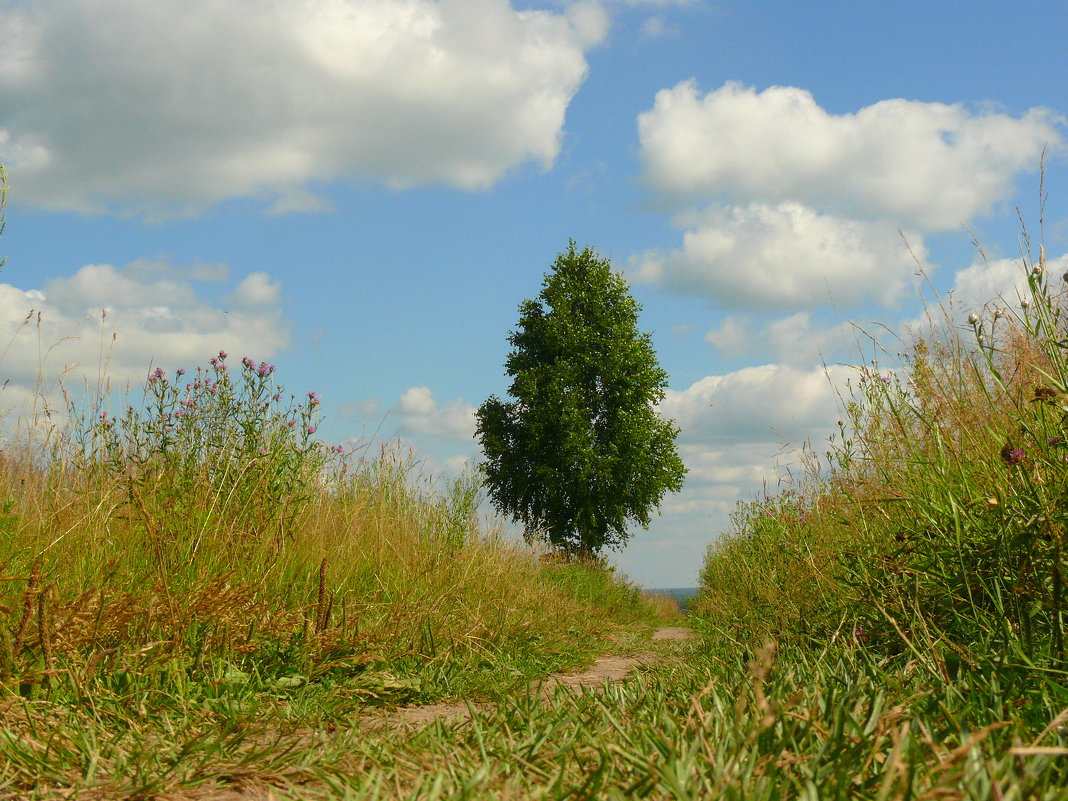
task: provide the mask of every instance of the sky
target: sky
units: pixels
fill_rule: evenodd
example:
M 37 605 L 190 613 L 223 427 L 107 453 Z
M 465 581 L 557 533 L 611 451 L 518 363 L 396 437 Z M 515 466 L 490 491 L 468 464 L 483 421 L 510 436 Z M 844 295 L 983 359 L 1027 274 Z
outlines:
M 323 397 L 322 438 L 354 448 L 395 442 L 416 452 L 425 473 L 446 480 L 479 458 L 473 412 L 490 394 L 506 395 L 505 357 L 520 302 L 538 295 L 544 275 L 571 238 L 609 258 L 629 283 L 670 384 L 659 412 L 679 423 L 678 447 L 689 472 L 682 492 L 666 496 L 648 531 L 636 529 L 626 550 L 608 555 L 619 570 L 646 587 L 693 587 L 708 545 L 727 530 L 734 505 L 787 480 L 804 442 L 820 453 L 841 414 L 838 399 L 872 349 L 863 331 L 901 334 L 923 315 L 923 296 L 952 298 L 955 322 L 1001 297 L 1012 301 L 1020 281 L 1020 213 L 1038 240 L 1039 166 L 1045 153 L 1044 243 L 1052 268 L 1068 267 L 1067 6 L 1062 2 L 712 2 L 708 0 L 586 0 L 548 3 L 472 0 L 0 0 L 0 158 L 8 172 L 7 228 L 0 242 L 0 379 L 9 428 L 37 390 L 53 396 L 107 371 L 114 387 L 143 381 L 151 367 L 192 369 L 220 350 L 274 363 L 286 388 Z

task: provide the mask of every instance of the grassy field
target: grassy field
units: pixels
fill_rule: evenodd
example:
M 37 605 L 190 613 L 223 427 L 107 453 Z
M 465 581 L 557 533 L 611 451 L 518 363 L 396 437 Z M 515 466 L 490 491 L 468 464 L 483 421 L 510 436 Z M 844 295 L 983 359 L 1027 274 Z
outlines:
M 219 353 L 193 373 L 152 371 L 143 397 L 128 405 L 98 388 L 68 406 L 67 424 L 0 451 L 0 798 L 701 799 L 1063 799 L 1068 792 L 1068 667 L 1065 660 L 1065 529 L 1068 524 L 1068 364 L 1062 279 L 1048 275 L 1042 250 L 1024 263 L 1029 289 L 1021 304 L 996 303 L 962 325 L 953 315 L 896 354 L 860 367 L 837 436 L 793 486 L 739 507 L 731 530 L 711 546 L 687 623 L 700 635 L 694 642 L 651 644 L 648 632 L 679 613 L 669 597 L 650 598 L 601 565 L 567 562 L 510 545 L 477 520 L 479 484 L 469 475 L 442 486 L 421 475 L 413 456 L 394 450 L 349 453 L 316 440 L 320 398 L 280 387 L 273 366 Z M 547 674 L 586 666 L 601 654 L 655 653 L 622 682 L 591 689 L 531 690 Z M 389 715 L 396 707 L 456 700 L 471 702 L 469 717 L 404 728 Z

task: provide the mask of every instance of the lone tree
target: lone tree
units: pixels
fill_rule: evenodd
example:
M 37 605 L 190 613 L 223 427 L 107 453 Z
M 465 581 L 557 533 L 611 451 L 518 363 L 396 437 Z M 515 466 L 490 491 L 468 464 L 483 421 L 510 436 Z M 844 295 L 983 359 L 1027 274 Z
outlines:
M 482 467 L 489 495 L 498 511 L 525 525 L 528 540 L 541 539 L 574 555 L 593 555 L 603 547 L 622 548 L 629 538 L 627 527 L 632 521 L 648 528 L 651 513 L 667 490 L 680 491 L 686 470 L 674 448 L 678 427 L 657 415 L 655 406 L 663 397 L 668 375 L 659 366 L 648 335 L 637 330 L 639 305 L 630 295 L 626 282 L 589 247 L 579 252 L 572 240 L 567 252 L 559 255 L 537 299 L 521 303 L 519 324 L 508 338 L 513 349 L 506 361 L 506 372 L 513 380 L 508 393 L 516 400 L 507 403 L 492 395 L 477 411 L 477 432 L 485 457 Z

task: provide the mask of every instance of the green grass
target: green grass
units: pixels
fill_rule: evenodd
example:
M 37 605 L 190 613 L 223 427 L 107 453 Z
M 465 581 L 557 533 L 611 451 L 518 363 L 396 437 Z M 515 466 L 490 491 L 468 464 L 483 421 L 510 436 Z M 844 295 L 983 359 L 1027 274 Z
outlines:
M 255 775 L 261 780 L 290 775 L 303 760 L 322 761 L 307 750 L 311 733 L 346 726 L 375 708 L 456 699 L 500 699 L 555 671 L 585 666 L 602 652 L 625 647 L 634 627 L 648 632 L 657 615 L 638 590 L 599 565 L 550 560 L 484 529 L 477 520 L 478 486 L 470 475 L 442 487 L 421 474 L 414 457 L 386 447 L 374 456 L 340 452 L 314 440 L 319 402 L 313 392 L 299 402 L 274 383 L 272 367 L 247 361 L 231 374 L 222 353 L 190 378 L 154 371 L 146 385 L 146 399 L 112 417 L 110 401 L 100 397 L 86 409 L 71 405 L 72 426 L 0 456 L 0 792 L 17 797 L 61 789 L 137 798 Z
M 711 545 L 688 621 L 698 640 L 650 644 L 648 631 L 679 616 L 670 599 L 649 598 L 601 564 L 563 561 L 509 544 L 477 520 L 478 484 L 471 475 L 441 486 L 422 474 L 413 456 L 385 448 L 376 454 L 339 452 L 315 441 L 319 398 L 282 391 L 269 365 L 246 362 L 231 371 L 223 353 L 190 377 L 153 372 L 144 401 L 125 408 L 101 392 L 70 408 L 72 425 L 0 454 L 0 798 L 203 798 L 267 788 L 284 797 L 374 799 L 1063 799 L 1068 781 L 1068 666 L 1065 662 L 1065 532 L 1068 528 L 1068 362 L 1063 340 L 1068 312 L 1041 251 L 1025 261 L 1030 293 L 1024 308 L 993 311 L 962 326 L 950 308 L 942 327 L 861 368 L 832 449 L 793 488 L 739 506 L 730 532 Z M 530 684 L 552 672 L 582 668 L 601 654 L 633 655 L 656 652 L 620 684 L 541 696 Z M 400 729 L 388 716 L 398 706 L 460 699 L 472 702 L 470 719 Z

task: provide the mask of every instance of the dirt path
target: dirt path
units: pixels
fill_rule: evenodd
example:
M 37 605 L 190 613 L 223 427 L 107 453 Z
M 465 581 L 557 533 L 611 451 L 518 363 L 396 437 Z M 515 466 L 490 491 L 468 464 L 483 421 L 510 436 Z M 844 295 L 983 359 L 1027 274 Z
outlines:
M 532 685 L 543 697 L 549 697 L 558 685 L 575 689 L 600 685 L 605 681 L 620 681 L 637 665 L 657 659 L 657 655 L 653 653 L 644 653 L 633 657 L 607 656 L 597 659 L 593 665 L 581 673 L 566 673 L 554 674 Z M 388 717 L 373 722 L 393 727 L 400 726 L 423 726 L 440 719 L 460 721 L 468 719 L 472 709 L 485 708 L 486 704 L 457 703 L 453 702 L 410 707 L 397 710 Z M 694 636 L 688 627 L 663 627 L 656 630 L 651 637 L 654 642 L 691 640 Z

